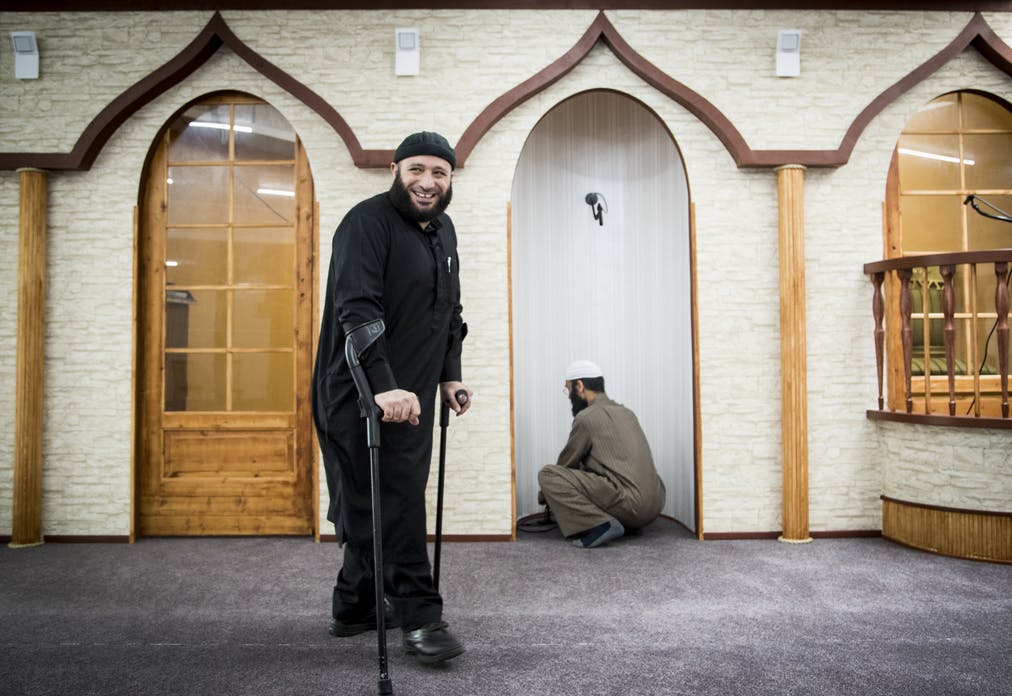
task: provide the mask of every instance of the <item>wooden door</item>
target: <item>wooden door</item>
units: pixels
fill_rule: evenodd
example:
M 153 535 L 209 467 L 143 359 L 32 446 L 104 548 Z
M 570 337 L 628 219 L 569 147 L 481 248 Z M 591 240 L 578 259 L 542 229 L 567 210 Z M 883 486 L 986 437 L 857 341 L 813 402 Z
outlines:
M 138 292 L 138 532 L 142 535 L 206 535 L 311 534 L 314 528 L 315 453 L 309 395 L 312 364 L 314 211 L 312 179 L 302 146 L 288 122 L 271 106 L 246 95 L 228 94 L 205 99 L 183 110 L 169 125 L 153 149 L 145 179 L 140 217 Z

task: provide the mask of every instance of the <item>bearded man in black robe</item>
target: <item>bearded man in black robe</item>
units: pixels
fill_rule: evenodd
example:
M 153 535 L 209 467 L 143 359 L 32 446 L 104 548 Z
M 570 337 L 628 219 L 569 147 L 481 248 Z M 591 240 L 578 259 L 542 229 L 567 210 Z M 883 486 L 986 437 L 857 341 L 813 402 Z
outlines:
M 442 619 L 442 598 L 434 588 L 426 543 L 425 491 L 429 474 L 436 394 L 460 416 L 470 408 L 470 397 L 461 406 L 454 396 L 460 389 L 472 394 L 461 381 L 461 345 L 465 328 L 461 316 L 459 272 L 455 229 L 445 210 L 451 199 L 455 153 L 445 138 L 433 132 L 418 132 L 407 137 L 396 150 L 390 168 L 393 178 L 391 189 L 359 203 L 346 214 L 334 236 L 313 384 L 313 415 L 321 447 L 330 498 L 328 516 L 344 549 L 343 564 L 334 587 L 330 634 L 348 637 L 376 628 L 373 567 L 369 454 L 354 383 L 344 355 L 345 338 L 354 327 L 381 318 L 386 331 L 359 357 L 381 412 L 380 483 L 385 593 L 392 606 L 391 620 L 401 624 L 406 651 L 426 663 L 443 662 L 465 651 Z

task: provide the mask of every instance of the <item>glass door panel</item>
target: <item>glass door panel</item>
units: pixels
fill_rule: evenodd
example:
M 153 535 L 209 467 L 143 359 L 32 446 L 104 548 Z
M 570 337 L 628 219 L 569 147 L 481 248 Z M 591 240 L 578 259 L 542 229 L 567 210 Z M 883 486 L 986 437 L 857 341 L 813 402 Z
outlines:
M 229 159 L 229 105 L 202 105 L 191 107 L 171 126 L 169 131 L 170 159 L 174 161 L 223 161 Z
M 293 160 L 295 155 L 295 134 L 282 116 L 274 109 L 266 105 L 235 105 L 235 159 L 240 161 L 259 160 L 273 161 L 278 160 Z
M 294 394 L 293 379 L 294 373 L 293 354 L 289 353 L 240 353 L 235 355 L 234 379 L 232 389 L 232 399 L 233 409 L 237 411 L 291 411 L 294 407 Z
M 901 204 L 903 208 L 903 230 L 909 233 L 903 236 L 903 250 L 904 254 L 935 252 L 957 249 L 962 246 L 962 200 L 958 196 L 946 195 L 901 195 Z
M 224 285 L 228 278 L 228 234 L 226 228 L 168 228 L 166 238 L 166 285 Z
M 166 323 L 165 344 L 166 348 L 190 349 L 225 348 L 228 334 L 228 298 L 225 290 L 214 290 L 194 289 L 192 290 L 169 290 L 166 296 L 167 319 Z M 171 321 L 174 316 L 180 317 Z
M 165 403 L 165 411 L 227 411 L 226 358 L 225 354 L 185 353 L 166 354 Z
M 269 165 L 235 166 L 235 197 L 234 218 L 235 224 L 248 225 L 289 225 L 294 223 L 294 168 L 290 165 L 281 166 Z
M 173 166 L 169 169 L 168 184 L 168 222 L 169 226 L 223 224 L 229 221 L 230 200 L 228 196 L 208 196 L 209 191 L 228 191 L 230 169 L 225 166 Z
M 955 136 L 927 135 L 902 135 L 899 141 L 899 161 L 900 175 L 904 190 L 954 190 L 960 188 L 960 162 L 959 139 Z
M 965 128 L 969 130 L 995 130 L 1012 131 L 1012 113 L 1003 105 L 993 100 L 980 95 L 965 92 L 960 95 L 963 104 L 962 117 Z
M 976 211 L 968 210 L 967 221 L 969 249 L 1007 248 L 1012 247 L 1012 224 L 980 215 Z M 985 198 L 996 210 L 980 201 L 976 203 L 984 212 L 992 214 L 1012 216 L 1012 194 L 988 194 Z M 1008 179 L 1012 182 L 1012 173 Z
M 967 165 L 965 169 L 966 187 L 971 190 L 992 189 L 998 182 L 1002 186 L 1012 184 L 1012 158 L 1008 157 L 1012 149 L 1012 132 L 1000 134 L 969 134 L 964 137 L 964 148 Z
M 238 290 L 234 292 L 234 313 L 232 343 L 232 348 L 273 349 L 292 349 L 294 340 L 293 329 L 294 307 L 291 289 L 283 290 Z
M 295 287 L 295 236 L 292 228 L 268 227 L 270 228 L 242 228 L 234 230 L 233 239 L 235 284 L 239 286 L 246 285 L 281 285 Z

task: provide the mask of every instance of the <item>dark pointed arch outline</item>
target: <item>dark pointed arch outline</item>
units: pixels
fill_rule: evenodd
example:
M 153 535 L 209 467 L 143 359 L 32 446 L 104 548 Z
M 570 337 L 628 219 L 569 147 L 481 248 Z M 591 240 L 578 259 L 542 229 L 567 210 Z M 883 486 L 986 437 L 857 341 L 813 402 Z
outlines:
M 999 38 L 978 11 L 963 30 L 943 49 L 881 93 L 857 115 L 836 150 L 753 150 L 730 120 L 709 101 L 684 84 L 666 74 L 631 48 L 601 10 L 576 44 L 559 59 L 493 101 L 469 124 L 456 145 L 458 166 L 462 166 L 484 134 L 513 109 L 559 80 L 581 62 L 599 41 L 603 41 L 625 66 L 640 78 L 699 118 L 721 141 L 739 168 L 769 168 L 791 163 L 814 167 L 838 167 L 846 164 L 862 132 L 877 115 L 900 96 L 971 46 L 1002 72 L 1012 76 L 1012 49 Z M 318 94 L 256 52 L 237 38 L 217 11 L 199 35 L 173 59 L 126 90 L 103 109 L 84 130 L 70 153 L 0 153 L 0 171 L 28 167 L 53 170 L 89 170 L 102 148 L 120 125 L 147 103 L 185 79 L 225 45 L 255 69 L 320 115 L 342 138 L 356 167 L 386 167 L 392 158 L 393 149 L 364 150 L 350 127 L 335 109 Z
M 254 69 L 290 93 L 322 117 L 343 139 L 355 164 L 360 167 L 385 166 L 390 158 L 378 162 L 374 159 L 385 151 L 364 151 L 352 130 L 336 110 L 318 94 L 266 59 L 239 39 L 227 25 L 220 13 L 215 12 L 203 30 L 175 57 L 130 87 L 106 106 L 86 127 L 70 153 L 0 153 L 0 170 L 30 167 L 52 170 L 88 170 L 112 135 L 128 118 L 145 105 L 192 74 L 223 46 L 228 47 Z
M 837 150 L 753 150 L 728 118 L 700 94 L 663 72 L 637 52 L 623 39 L 602 11 L 572 49 L 549 66 L 492 102 L 465 131 L 457 146 L 458 161 L 465 160 L 482 136 L 500 119 L 518 105 L 554 83 L 575 67 L 599 41 L 603 41 L 626 67 L 649 84 L 699 118 L 725 146 L 739 168 L 770 168 L 788 164 L 797 164 L 813 167 L 838 167 L 847 163 L 860 135 L 872 120 L 893 101 L 972 45 L 990 62 L 1006 74 L 1012 75 L 1012 50 L 994 32 L 978 11 L 954 40 L 931 58 L 884 91 L 859 113 L 848 129 Z
M 485 108 L 463 133 L 456 147 L 458 162 L 466 159 L 482 136 L 499 120 L 522 103 L 561 79 L 586 57 L 599 41 L 604 42 L 622 63 L 644 80 L 694 114 L 710 128 L 732 154 L 749 149 L 742 136 L 729 120 L 711 103 L 683 84 L 671 78 L 631 48 L 601 10 L 583 35 L 569 51 L 544 69 L 499 97 Z

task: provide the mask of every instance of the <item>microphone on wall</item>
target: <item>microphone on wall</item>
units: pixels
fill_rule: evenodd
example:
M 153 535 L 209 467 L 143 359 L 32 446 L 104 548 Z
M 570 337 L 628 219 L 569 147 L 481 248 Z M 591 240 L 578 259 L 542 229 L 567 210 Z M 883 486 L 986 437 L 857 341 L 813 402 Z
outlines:
M 594 218 L 598 222 L 600 226 L 603 226 L 603 213 L 608 210 L 606 201 L 602 193 L 591 192 L 586 195 L 584 200 L 591 208 L 592 214 Z

